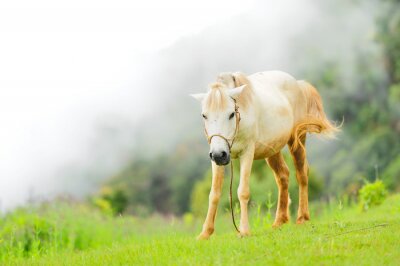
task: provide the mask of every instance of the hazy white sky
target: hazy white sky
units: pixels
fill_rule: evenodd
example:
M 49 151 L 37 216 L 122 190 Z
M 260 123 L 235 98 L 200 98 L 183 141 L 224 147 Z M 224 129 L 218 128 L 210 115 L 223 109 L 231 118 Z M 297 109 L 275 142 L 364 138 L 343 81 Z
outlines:
M 211 25 L 252 8 L 252 1 L 228 0 L 216 1 L 212 0 L 192 1 L 183 0 L 155 1 L 102 1 L 96 0 L 50 1 L 23 1 L 8 0 L 0 2 L 0 202 L 0 210 L 22 203 L 27 199 L 29 189 L 34 188 L 36 193 L 46 193 L 46 184 L 57 184 L 56 180 L 46 180 L 58 167 L 69 160 L 79 159 L 85 149 L 84 144 L 90 136 L 95 119 L 105 113 L 125 114 L 133 111 L 131 106 L 135 106 L 139 115 L 144 114 L 142 110 L 151 106 L 149 99 L 154 92 L 144 90 L 140 85 L 140 70 L 148 57 L 158 50 L 171 44 L 182 36 L 192 35 Z

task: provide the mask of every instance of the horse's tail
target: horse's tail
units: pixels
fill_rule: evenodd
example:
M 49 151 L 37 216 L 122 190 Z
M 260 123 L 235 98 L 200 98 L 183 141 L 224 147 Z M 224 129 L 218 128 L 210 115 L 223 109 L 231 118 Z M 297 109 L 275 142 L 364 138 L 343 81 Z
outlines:
M 297 82 L 306 98 L 306 116 L 297 123 L 294 128 L 292 134 L 292 139 L 293 143 L 291 147 L 292 149 L 296 149 L 300 146 L 303 148 L 305 148 L 302 142 L 304 139 L 307 133 L 314 133 L 321 134 L 329 138 L 334 138 L 336 133 L 339 131 L 340 126 L 337 126 L 328 120 L 324 111 L 323 106 L 322 100 L 316 88 L 306 81 L 301 80 Z

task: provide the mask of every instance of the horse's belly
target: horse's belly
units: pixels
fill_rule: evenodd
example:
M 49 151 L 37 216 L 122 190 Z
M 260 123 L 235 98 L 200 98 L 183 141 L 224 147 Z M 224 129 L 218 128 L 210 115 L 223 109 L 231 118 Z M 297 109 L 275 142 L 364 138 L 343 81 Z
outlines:
M 287 136 L 283 136 L 277 139 L 264 142 L 263 141 L 259 141 L 255 143 L 255 147 L 254 158 L 255 160 L 267 158 L 279 152 L 287 143 L 289 139 L 289 135 Z
M 258 129 L 258 134 L 257 140 L 255 143 L 255 148 L 254 159 L 260 159 L 269 157 L 279 152 L 287 143 L 292 133 L 293 127 L 293 116 L 291 106 L 283 104 L 275 107 L 264 111 L 263 119 L 259 122 Z

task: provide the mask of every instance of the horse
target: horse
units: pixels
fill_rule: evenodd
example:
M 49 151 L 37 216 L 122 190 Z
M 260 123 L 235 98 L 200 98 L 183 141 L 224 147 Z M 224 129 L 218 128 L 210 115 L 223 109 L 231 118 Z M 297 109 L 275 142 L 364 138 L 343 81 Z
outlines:
M 250 198 L 249 181 L 253 160 L 265 159 L 267 163 L 272 170 L 279 190 L 276 214 L 273 227 L 278 227 L 289 222 L 289 208 L 290 200 L 288 190 L 289 170 L 280 151 L 287 145 L 294 161 L 297 182 L 299 186 L 299 203 L 296 224 L 302 224 L 310 219 L 308 203 L 308 166 L 305 143 L 307 133 L 317 133 L 331 138 L 340 129 L 330 121 L 325 114 L 321 97 L 316 88 L 306 81 L 296 79 L 287 73 L 280 71 L 264 71 L 247 76 L 241 72 L 219 74 L 216 81 L 208 86 L 208 92 L 190 95 L 201 102 L 205 133 L 209 143 L 209 156 L 211 160 L 212 172 L 212 184 L 209 196 L 208 212 L 201 231 L 197 239 L 207 239 L 214 233 L 214 223 L 223 183 L 224 169 L 231 159 L 238 159 L 240 163 L 240 180 L 237 193 L 240 204 L 240 225 L 238 231 L 240 236 L 246 236 L 250 235 L 248 216 L 248 203 Z

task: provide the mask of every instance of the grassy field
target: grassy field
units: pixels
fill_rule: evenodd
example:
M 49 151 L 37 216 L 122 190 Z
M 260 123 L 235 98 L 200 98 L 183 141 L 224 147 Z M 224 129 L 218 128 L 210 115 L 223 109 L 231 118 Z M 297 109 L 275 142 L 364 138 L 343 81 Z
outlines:
M 220 212 L 217 222 L 215 235 L 208 241 L 196 241 L 195 237 L 201 228 L 201 221 L 187 215 L 182 219 L 167 219 L 157 216 L 145 219 L 126 217 L 113 217 L 95 212 L 82 205 L 51 204 L 45 208 L 25 210 L 21 210 L 2 218 L 0 222 L 0 265 L 130 265 L 134 264 L 147 265 L 400 265 L 400 195 L 390 196 L 381 206 L 370 209 L 366 212 L 361 212 L 359 206 L 343 207 L 340 203 L 327 206 L 322 210 L 315 207 L 313 213 L 321 213 L 307 224 L 298 226 L 291 223 L 279 229 L 269 228 L 273 218 L 258 211 L 254 207 L 250 218 L 253 226 L 252 236 L 245 238 L 238 238 L 234 232 L 228 213 Z

